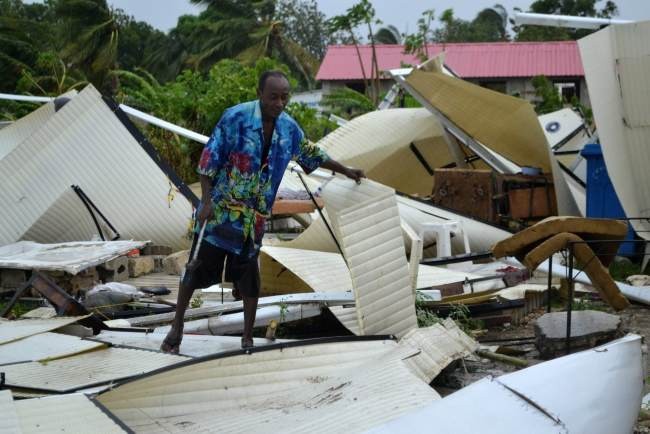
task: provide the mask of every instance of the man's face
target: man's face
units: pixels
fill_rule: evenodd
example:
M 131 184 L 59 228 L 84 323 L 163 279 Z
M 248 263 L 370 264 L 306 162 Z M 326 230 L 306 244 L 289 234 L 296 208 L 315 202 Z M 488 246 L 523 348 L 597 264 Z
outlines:
M 282 77 L 271 76 L 267 78 L 263 89 L 258 91 L 258 97 L 260 101 L 262 114 L 264 118 L 271 119 L 276 119 L 282 112 L 288 103 L 290 94 L 290 87 L 288 81 Z

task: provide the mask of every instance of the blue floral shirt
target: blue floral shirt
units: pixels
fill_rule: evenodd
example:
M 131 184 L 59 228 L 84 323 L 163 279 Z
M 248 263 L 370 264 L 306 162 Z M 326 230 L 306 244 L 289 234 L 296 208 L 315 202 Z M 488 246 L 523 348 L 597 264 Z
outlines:
M 226 110 L 214 130 L 202 153 L 198 168 L 198 174 L 209 176 L 212 180 L 211 196 L 214 208 L 214 218 L 208 222 L 204 236 L 205 240 L 216 246 L 233 253 L 250 257 L 258 253 L 261 244 L 266 219 L 270 216 L 275 197 L 289 160 L 295 160 L 309 173 L 329 159 L 326 153 L 307 141 L 303 132 L 294 119 L 284 112 L 277 118 L 266 161 L 261 161 L 264 141 L 260 105 L 258 100 L 237 105 Z

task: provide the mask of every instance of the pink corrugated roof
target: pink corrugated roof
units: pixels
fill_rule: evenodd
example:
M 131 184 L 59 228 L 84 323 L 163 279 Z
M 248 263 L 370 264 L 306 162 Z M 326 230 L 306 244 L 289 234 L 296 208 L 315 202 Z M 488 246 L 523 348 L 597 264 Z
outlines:
M 446 54 L 445 63 L 463 78 L 488 78 L 531 77 L 537 75 L 545 75 L 550 77 L 573 76 L 585 76 L 576 41 L 563 41 L 559 42 L 520 42 L 432 44 L 428 46 L 430 57 L 444 50 Z M 329 47 L 316 77 L 317 80 L 340 80 L 363 79 L 355 47 L 338 45 Z M 401 67 L 403 63 L 414 65 L 419 63 L 415 56 L 403 53 L 403 45 L 378 45 L 376 47 L 379 69 L 383 71 Z M 371 69 L 371 46 L 359 46 L 367 76 Z

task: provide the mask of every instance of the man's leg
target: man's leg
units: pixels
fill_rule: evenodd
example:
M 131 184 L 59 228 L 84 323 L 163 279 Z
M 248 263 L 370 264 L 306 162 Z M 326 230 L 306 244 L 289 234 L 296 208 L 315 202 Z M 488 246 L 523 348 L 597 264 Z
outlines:
M 252 334 L 254 326 L 256 316 L 256 312 L 258 303 L 258 297 L 250 297 L 243 295 L 244 315 L 244 329 L 242 337 L 242 347 L 253 347 L 253 338 Z
M 260 289 L 260 277 L 257 257 L 249 259 L 244 259 L 234 256 L 228 259 L 233 262 L 230 265 L 230 269 L 233 279 L 234 289 L 242 296 L 244 311 L 244 328 L 242 336 L 242 348 L 253 347 L 253 334 Z
M 195 278 L 190 280 L 190 285 L 180 284 L 174 318 L 171 325 L 171 328 L 161 346 L 161 351 L 178 354 L 183 335 L 184 315 L 195 289 L 199 287 L 206 287 L 221 281 L 221 275 L 226 252 L 206 242 L 203 242 L 200 249 L 197 257 L 201 262 L 197 269 L 194 270 Z

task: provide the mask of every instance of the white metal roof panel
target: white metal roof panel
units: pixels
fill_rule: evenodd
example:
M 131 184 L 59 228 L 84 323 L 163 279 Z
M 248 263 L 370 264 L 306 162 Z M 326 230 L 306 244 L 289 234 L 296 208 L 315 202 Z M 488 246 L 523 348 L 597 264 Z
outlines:
M 52 433 L 56 432 L 75 433 L 86 433 L 90 432 L 111 434 L 129 432 L 121 426 L 119 421 L 111 417 L 105 410 L 101 409 L 86 396 L 82 394 L 65 395 L 16 401 L 15 405 L 18 415 L 22 432 L 26 434 L 31 433 Z
M 578 41 L 592 107 L 607 171 L 627 217 L 650 217 L 650 189 L 639 187 L 650 185 L 650 145 L 650 75 L 650 46 L 648 42 L 650 35 L 650 21 L 609 26 Z M 634 220 L 630 222 L 641 238 L 650 239 L 650 223 L 645 220 Z
M 411 373 L 402 360 L 417 353 L 418 349 L 401 346 L 392 341 L 375 340 L 287 345 L 280 348 L 199 361 L 129 382 L 99 396 L 98 400 L 136 432 L 157 432 L 164 430 L 171 432 L 358 432 L 438 398 L 434 390 Z
M 0 220 L 4 222 L 0 227 L 0 244 L 15 242 L 42 216 L 58 197 L 73 184 L 79 185 L 125 239 L 132 238 L 150 240 L 176 248 L 184 248 L 189 244 L 185 236 L 192 209 L 190 202 L 178 192 L 167 176 L 130 133 L 92 86 L 88 86 L 48 120 L 43 126 L 23 141 L 0 161 L 0 177 L 4 183 L 0 195 Z
M 63 392 L 73 391 L 82 388 L 130 377 L 183 361 L 186 357 L 150 351 L 121 348 L 108 348 L 50 361 L 44 364 L 38 362 L 22 363 L 3 366 L 6 378 L 6 385 L 27 388 Z
M 103 241 L 73 242 L 53 244 L 43 244 L 27 241 L 18 242 L 0 247 L 0 267 L 9 268 L 51 270 L 65 271 L 71 274 L 75 274 L 87 268 L 104 263 L 118 256 L 125 254 L 131 250 L 142 247 L 148 242 L 128 240 L 129 241 Z
M 18 434 L 22 432 L 18 422 L 18 418 L 14 404 L 12 393 L 8 390 L 2 390 L 0 393 L 0 433 L 7 433 L 9 434 L 14 433 Z
M 0 365 L 31 361 L 40 361 L 65 357 L 100 348 L 105 346 L 105 344 L 84 340 L 78 337 L 64 334 L 46 332 L 21 339 L 13 342 L 0 345 Z
M 54 107 L 52 103 L 47 103 L 20 119 L 12 123 L 7 127 L 0 129 L 0 160 L 9 153 L 24 140 L 32 134 L 44 124 L 54 113 Z
M 30 319 L 8 320 L 0 318 L 0 345 L 5 344 L 34 335 L 54 330 L 75 322 L 86 317 L 57 317 L 46 319 Z
M 424 108 L 399 108 L 370 112 L 353 119 L 320 140 L 317 145 L 325 150 L 331 157 L 344 164 L 363 169 L 369 178 L 409 194 L 430 195 L 433 184 L 433 177 L 410 148 L 414 144 L 431 168 L 441 167 L 453 162 L 446 142 L 443 136 L 443 129 L 436 117 Z
M 353 285 L 360 332 L 364 334 L 392 334 L 402 337 L 409 329 L 417 328 L 414 293 L 411 284 L 397 205 L 394 190 L 368 180 L 358 185 L 352 180 L 332 179 L 323 190 L 323 196 L 331 218 L 331 223 L 347 261 Z
M 185 334 L 180 349 L 180 355 L 193 357 L 197 357 L 237 350 L 241 349 L 241 338 L 237 336 L 221 336 L 197 335 Z M 108 331 L 104 330 L 92 338 L 94 340 L 115 345 L 133 347 L 151 350 L 158 350 L 165 336 L 157 333 L 126 332 Z M 263 338 L 254 338 L 254 343 L 256 347 L 264 346 L 279 343 L 286 342 L 289 340 L 279 339 L 273 341 Z
M 483 433 L 490 434 L 541 433 L 583 433 L 604 434 L 633 432 L 640 406 L 643 387 L 641 340 L 639 336 L 631 335 L 596 348 L 546 362 L 497 378 L 485 378 L 440 400 L 408 413 L 369 431 L 376 434 L 395 433 L 431 433 L 433 425 L 437 432 L 466 434 Z M 467 408 L 471 408 L 471 417 L 467 417 Z M 504 414 L 508 417 L 494 417 L 495 414 Z

